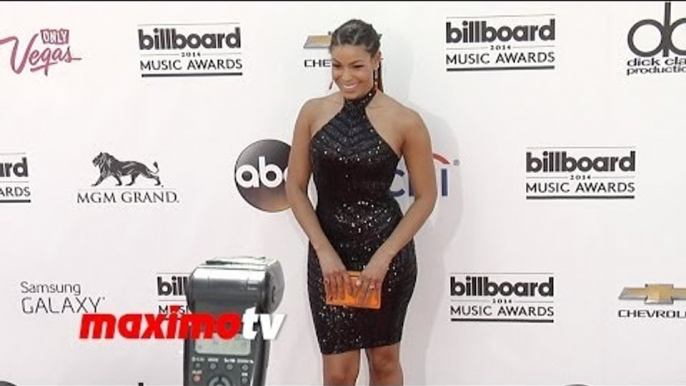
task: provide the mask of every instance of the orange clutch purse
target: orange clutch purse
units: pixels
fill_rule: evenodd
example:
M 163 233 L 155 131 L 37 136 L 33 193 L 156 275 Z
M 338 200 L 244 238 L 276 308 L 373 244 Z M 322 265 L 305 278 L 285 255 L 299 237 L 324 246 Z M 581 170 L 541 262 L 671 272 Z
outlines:
M 381 288 L 376 288 L 372 290 L 364 303 L 361 294 L 357 297 L 348 291 L 347 285 L 345 288 L 345 294 L 344 298 L 336 298 L 326 293 L 326 304 L 328 305 L 343 306 L 372 309 L 380 309 L 381 305 Z M 361 273 L 357 271 L 348 271 L 351 279 L 354 283 Z

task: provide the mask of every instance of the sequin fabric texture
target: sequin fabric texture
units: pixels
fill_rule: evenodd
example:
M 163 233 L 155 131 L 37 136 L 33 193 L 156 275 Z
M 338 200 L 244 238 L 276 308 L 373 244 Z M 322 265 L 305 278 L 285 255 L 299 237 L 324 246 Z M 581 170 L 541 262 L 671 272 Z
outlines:
M 348 270 L 362 271 L 374 253 L 390 235 L 402 218 L 403 214 L 397 202 L 391 194 L 390 189 L 400 158 L 374 128 L 366 115 L 366 108 L 377 92 L 373 90 L 357 100 L 345 100 L 342 110 L 314 135 L 310 144 L 310 154 L 314 181 L 317 189 L 317 204 L 316 213 L 323 230 Z M 323 354 L 339 353 L 351 350 L 389 345 L 400 342 L 407 308 L 414 289 L 417 273 L 414 244 L 411 240 L 392 260 L 382 286 L 381 309 L 376 310 L 326 305 L 322 273 L 317 254 L 310 243 L 308 255 L 308 292 L 313 319 L 320 349 Z

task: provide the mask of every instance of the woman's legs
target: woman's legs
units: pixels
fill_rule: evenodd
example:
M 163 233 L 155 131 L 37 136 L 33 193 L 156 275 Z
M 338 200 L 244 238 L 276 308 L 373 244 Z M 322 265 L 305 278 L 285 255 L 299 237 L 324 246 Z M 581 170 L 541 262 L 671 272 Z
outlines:
M 355 384 L 359 372 L 360 362 L 360 350 L 354 350 L 337 354 L 323 355 L 323 376 L 324 385 L 329 386 L 346 386 Z
M 400 362 L 400 342 L 392 345 L 366 349 L 370 372 L 370 385 L 376 386 L 387 385 L 391 385 L 398 386 L 403 384 L 403 374 Z

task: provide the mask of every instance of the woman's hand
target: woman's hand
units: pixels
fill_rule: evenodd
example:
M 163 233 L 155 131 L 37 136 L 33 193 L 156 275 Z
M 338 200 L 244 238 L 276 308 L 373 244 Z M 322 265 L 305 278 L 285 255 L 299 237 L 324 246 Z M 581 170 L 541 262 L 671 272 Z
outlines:
M 347 286 L 349 293 L 352 293 L 352 283 L 346 268 L 335 250 L 329 249 L 318 253 L 319 260 L 321 269 L 327 298 L 337 298 L 344 299 Z
M 376 290 L 380 290 L 389 267 L 391 259 L 382 257 L 379 253 L 376 253 L 370 260 L 369 262 L 361 273 L 359 279 L 355 284 L 355 288 L 354 295 L 360 299 L 362 303 L 366 303 L 370 295 Z

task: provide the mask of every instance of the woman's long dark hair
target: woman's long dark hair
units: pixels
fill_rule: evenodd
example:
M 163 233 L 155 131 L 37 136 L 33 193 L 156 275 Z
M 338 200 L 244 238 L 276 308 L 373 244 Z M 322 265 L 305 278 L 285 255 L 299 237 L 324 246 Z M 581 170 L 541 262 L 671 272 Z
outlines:
M 330 52 L 334 47 L 344 45 L 363 46 L 366 52 L 373 56 L 379 51 L 380 45 L 380 36 L 375 30 L 372 25 L 358 19 L 351 19 L 340 26 L 331 34 L 331 42 L 329 48 Z M 381 65 L 380 59 L 378 70 L 374 70 L 373 77 L 374 84 L 379 90 L 383 91 L 383 87 Z

